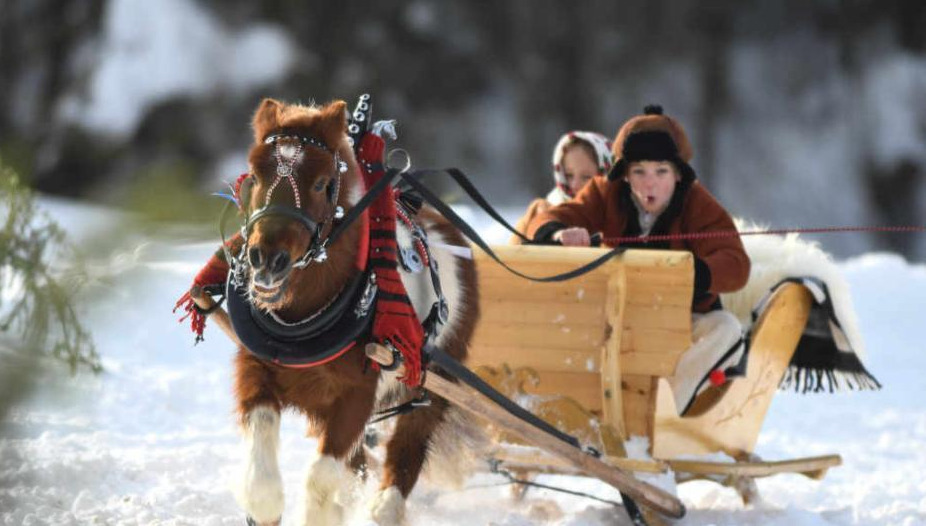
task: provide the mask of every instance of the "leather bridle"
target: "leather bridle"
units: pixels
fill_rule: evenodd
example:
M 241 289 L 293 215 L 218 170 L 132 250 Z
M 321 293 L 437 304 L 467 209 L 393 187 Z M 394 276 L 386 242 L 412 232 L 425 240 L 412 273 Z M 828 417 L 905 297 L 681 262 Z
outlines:
M 274 145 L 277 162 L 276 177 L 266 195 L 264 205 L 248 216 L 241 230 L 241 234 L 244 241 L 244 249 L 238 263 L 248 264 L 246 255 L 249 236 L 258 222 L 266 217 L 281 217 L 298 223 L 305 227 L 312 235 L 311 240 L 303 255 L 293 262 L 292 268 L 303 268 L 312 262 L 324 262 L 327 258 L 327 249 L 329 238 L 322 238 L 322 233 L 326 225 L 344 217 L 344 209 L 337 204 L 341 183 L 341 175 L 347 171 L 347 165 L 340 157 L 337 151 L 330 148 L 322 141 L 317 138 L 296 133 L 287 132 L 273 134 L 264 139 L 264 144 Z M 334 206 L 333 212 L 324 220 L 317 222 L 305 212 L 301 206 L 298 184 L 295 180 L 294 166 L 302 149 L 307 146 L 312 146 L 333 155 L 336 174 L 329 183 L 328 198 L 329 203 Z M 288 182 L 295 196 L 295 206 L 270 203 L 273 192 L 283 180 Z M 280 140 L 290 140 L 296 143 L 296 151 L 288 161 L 280 155 Z

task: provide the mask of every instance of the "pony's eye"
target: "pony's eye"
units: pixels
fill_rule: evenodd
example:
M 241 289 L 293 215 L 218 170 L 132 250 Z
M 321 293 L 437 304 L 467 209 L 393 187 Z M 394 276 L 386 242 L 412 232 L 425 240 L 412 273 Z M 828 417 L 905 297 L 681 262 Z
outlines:
M 318 192 L 322 191 L 325 187 L 327 181 L 323 180 L 318 180 L 313 187 L 314 191 Z

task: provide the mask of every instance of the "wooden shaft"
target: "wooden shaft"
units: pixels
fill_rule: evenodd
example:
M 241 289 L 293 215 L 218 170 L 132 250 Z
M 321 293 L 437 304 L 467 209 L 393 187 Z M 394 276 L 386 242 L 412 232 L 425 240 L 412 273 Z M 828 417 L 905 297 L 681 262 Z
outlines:
M 606 482 L 636 501 L 672 518 L 682 518 L 686 512 L 684 506 L 677 497 L 657 487 L 637 479 L 627 472 L 604 462 L 559 439 L 541 431 L 532 425 L 511 414 L 481 393 L 467 386 L 449 381 L 435 374 L 427 374 L 425 378 L 424 387 L 470 413 L 479 416 L 566 461 L 584 473 Z M 390 366 L 393 361 L 392 352 L 376 344 L 368 344 L 366 348 L 367 356 L 383 365 Z
M 227 313 L 223 308 L 219 307 L 208 315 L 230 339 L 238 345 L 243 346 L 236 334 Z M 196 305 L 205 310 L 212 309 L 215 305 L 213 298 L 208 294 L 204 293 L 201 287 L 194 285 L 190 290 L 190 295 Z

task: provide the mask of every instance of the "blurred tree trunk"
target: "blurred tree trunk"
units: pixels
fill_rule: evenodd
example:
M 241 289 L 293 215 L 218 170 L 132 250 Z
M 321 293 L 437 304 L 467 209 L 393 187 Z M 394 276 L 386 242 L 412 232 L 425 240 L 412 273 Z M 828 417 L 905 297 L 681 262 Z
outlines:
M 719 168 L 716 161 L 716 132 L 728 109 L 730 95 L 728 88 L 729 67 L 727 57 L 734 43 L 732 26 L 736 11 L 736 3 L 723 1 L 706 5 L 696 12 L 697 37 L 701 44 L 697 52 L 700 76 L 700 106 L 695 127 L 698 139 L 696 150 L 696 163 L 699 167 L 698 176 L 709 188 L 712 179 Z

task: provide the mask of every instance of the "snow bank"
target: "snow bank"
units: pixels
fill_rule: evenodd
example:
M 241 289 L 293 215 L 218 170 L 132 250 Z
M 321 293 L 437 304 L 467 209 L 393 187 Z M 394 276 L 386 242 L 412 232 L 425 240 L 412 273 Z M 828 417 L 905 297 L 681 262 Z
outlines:
M 213 325 L 206 328 L 206 342 L 194 347 L 188 327 L 179 325 L 170 309 L 200 263 L 210 255 L 213 243 L 178 245 L 152 240 L 106 282 L 110 292 L 81 312 L 92 330 L 107 370 L 101 376 L 69 378 L 58 370 L 47 371 L 36 396 L 11 412 L 0 428 L 0 524 L 243 525 L 243 516 L 234 503 L 227 482 L 240 456 L 231 392 L 231 346 Z M 868 254 L 839 264 L 850 284 L 868 351 L 867 365 L 885 386 L 884 391 L 810 396 L 781 393 L 773 403 L 756 453 L 769 460 L 834 453 L 842 453 L 845 463 L 819 482 L 788 474 L 758 481 L 762 502 L 745 509 L 733 491 L 703 481 L 679 485 L 680 495 L 690 511 L 685 524 L 783 525 L 917 524 L 926 522 L 926 486 L 920 470 L 926 463 L 926 353 L 922 352 L 922 312 L 926 297 L 926 267 L 890 254 Z M 524 502 L 513 502 L 501 477 L 480 473 L 461 490 L 449 492 L 422 481 L 410 501 L 412 524 L 471 525 L 475 524 L 589 526 L 612 524 L 623 517 L 603 503 L 532 489 Z M 287 495 L 285 520 L 294 520 L 305 470 L 313 454 L 315 442 L 306 438 L 303 419 L 286 414 L 282 425 L 281 463 Z M 598 481 L 579 477 L 545 477 L 541 480 L 617 501 L 616 491 Z M 471 214 L 494 241 L 507 239 Z M 79 230 L 82 222 L 71 209 L 69 224 Z M 363 490 L 371 495 L 376 482 L 372 479 Z M 68 210 L 53 202 L 54 215 Z

